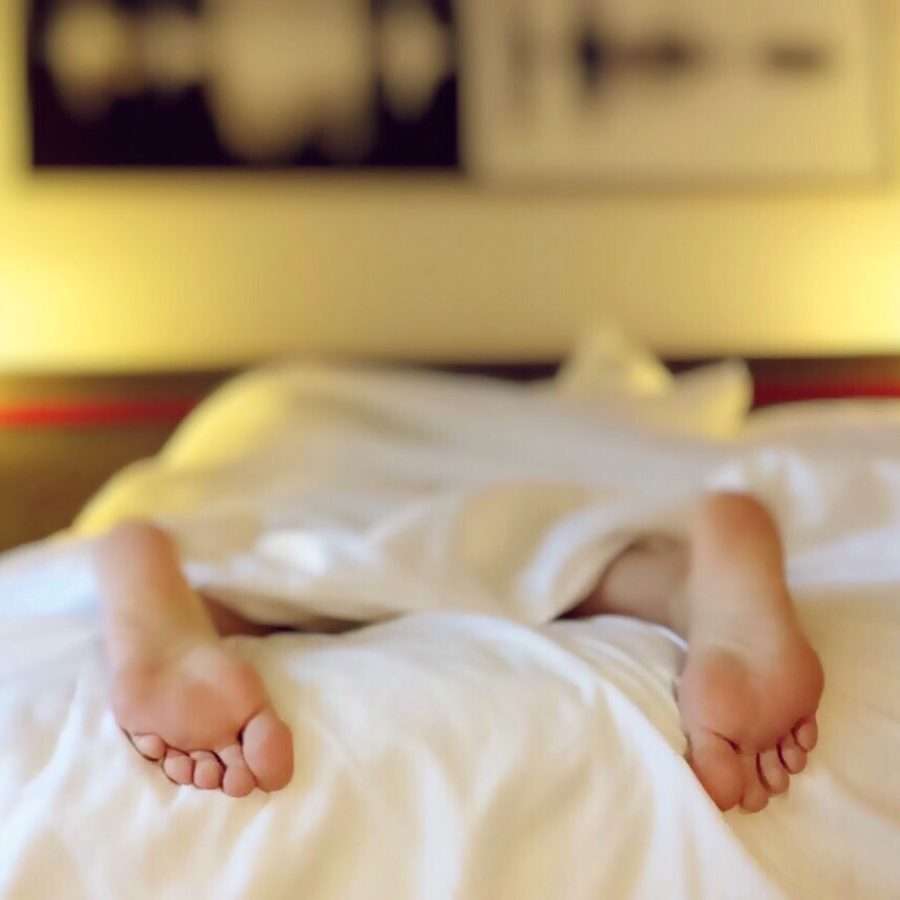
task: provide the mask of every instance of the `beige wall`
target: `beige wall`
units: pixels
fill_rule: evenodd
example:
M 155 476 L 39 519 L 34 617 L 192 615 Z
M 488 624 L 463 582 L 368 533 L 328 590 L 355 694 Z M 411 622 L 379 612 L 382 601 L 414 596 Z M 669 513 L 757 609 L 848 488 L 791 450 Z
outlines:
M 547 357 L 562 353 L 578 329 L 596 318 L 616 319 L 665 353 L 802 353 L 900 351 L 900 184 L 821 189 L 574 195 L 570 196 L 486 194 L 453 182 L 319 181 L 290 177 L 31 176 L 26 167 L 22 117 L 19 0 L 0 3 L 0 369 L 155 367 L 234 364 L 266 354 L 303 350 L 458 359 Z M 881 0 L 892 34 L 889 50 L 896 51 L 897 4 Z M 888 81 L 900 87 L 900 53 L 893 52 Z

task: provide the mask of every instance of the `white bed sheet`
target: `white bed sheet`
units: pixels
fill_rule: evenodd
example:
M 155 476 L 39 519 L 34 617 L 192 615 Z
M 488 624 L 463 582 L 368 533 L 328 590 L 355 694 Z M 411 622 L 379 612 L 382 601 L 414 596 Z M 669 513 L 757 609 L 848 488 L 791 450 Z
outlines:
M 730 442 L 687 436 L 622 423 L 616 410 L 581 398 L 473 382 L 291 367 L 252 376 L 222 393 L 190 420 L 162 458 L 125 472 L 87 511 L 76 532 L 0 559 L 0 726 L 7 739 L 0 754 L 0 896 L 9 897 L 424 898 L 893 898 L 900 895 L 900 553 L 900 429 L 874 421 L 860 452 L 850 454 L 840 427 L 798 440 L 759 427 Z M 546 624 L 576 598 L 626 536 L 644 527 L 676 527 L 682 506 L 704 485 L 753 489 L 772 505 L 785 533 L 792 586 L 829 678 L 821 712 L 822 740 L 807 772 L 761 816 L 719 815 L 686 767 L 672 688 L 684 648 L 665 630 L 615 618 Z M 235 644 L 260 667 L 296 738 L 297 776 L 286 792 L 239 801 L 174 787 L 129 750 L 107 709 L 88 553 L 92 532 L 127 514 L 153 514 L 178 535 L 192 580 L 261 618 L 338 616 L 383 623 L 338 637 L 290 635 Z

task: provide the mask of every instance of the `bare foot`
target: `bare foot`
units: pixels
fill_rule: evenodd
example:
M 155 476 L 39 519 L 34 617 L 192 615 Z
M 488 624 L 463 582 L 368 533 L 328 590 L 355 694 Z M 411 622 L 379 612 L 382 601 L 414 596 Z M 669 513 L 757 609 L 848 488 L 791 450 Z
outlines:
M 701 502 L 694 517 L 688 542 L 657 534 L 636 542 L 610 565 L 594 592 L 570 614 L 576 617 L 610 614 L 631 616 L 662 624 L 681 634 L 688 642 L 687 662 L 678 687 L 679 708 L 689 745 L 689 760 L 700 782 L 723 811 L 740 805 L 747 811 L 763 810 L 772 795 L 787 791 L 791 776 L 801 772 L 818 739 L 816 714 L 824 683 L 820 662 L 799 628 L 784 577 L 784 563 L 777 528 L 766 510 L 752 497 L 735 494 L 712 494 Z
M 786 792 L 792 775 L 802 772 L 818 738 L 816 713 L 825 681 L 820 661 L 799 628 L 784 581 L 781 551 L 773 523 L 763 508 L 746 496 L 716 495 L 703 504 L 694 526 L 686 588 L 671 616 L 689 641 L 687 664 L 680 681 L 678 696 L 683 724 L 689 743 L 689 761 L 702 785 L 723 811 L 739 805 L 750 813 L 764 809 L 772 795 Z
M 149 526 L 139 524 L 118 528 L 98 550 L 98 571 L 104 595 L 106 649 L 112 676 L 112 703 L 117 720 L 141 755 L 160 764 L 171 781 L 205 790 L 221 789 L 230 796 L 243 797 L 254 790 L 277 791 L 287 785 L 293 775 L 293 751 L 290 731 L 273 710 L 258 673 L 223 644 L 202 599 L 183 581 L 174 551 L 165 535 Z
M 175 783 L 209 790 L 221 788 L 228 796 L 244 797 L 257 787 L 270 792 L 286 787 L 294 770 L 291 734 L 272 709 L 258 675 L 251 666 L 230 653 L 216 639 L 183 641 L 169 652 L 154 656 L 143 653 L 114 672 L 112 696 L 115 715 L 137 750 L 148 759 L 161 762 L 165 774 Z

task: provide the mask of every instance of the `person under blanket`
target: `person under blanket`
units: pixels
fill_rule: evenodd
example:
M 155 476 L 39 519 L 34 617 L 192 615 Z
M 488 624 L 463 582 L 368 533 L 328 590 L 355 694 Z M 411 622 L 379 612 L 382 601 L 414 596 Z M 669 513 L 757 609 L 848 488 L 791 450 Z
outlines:
M 772 517 L 756 499 L 744 494 L 714 493 L 701 498 L 692 512 L 684 540 L 655 533 L 633 542 L 607 567 L 593 591 L 565 615 L 578 618 L 608 614 L 630 616 L 668 627 L 687 641 L 686 663 L 678 681 L 677 698 L 688 745 L 688 760 L 700 782 L 720 809 L 763 810 L 771 796 L 787 791 L 791 777 L 800 773 L 817 742 L 816 713 L 825 682 L 821 663 L 800 628 L 785 581 L 782 545 Z M 158 764 L 173 783 L 244 797 L 257 788 L 270 793 L 286 787 L 293 776 L 292 734 L 273 708 L 259 674 L 223 642 L 223 636 L 265 636 L 282 630 L 246 621 L 210 596 L 198 595 L 185 580 L 174 541 L 156 525 L 137 520 L 118 525 L 97 543 L 95 562 L 102 598 L 105 645 L 111 676 L 111 700 L 117 720 L 139 753 Z

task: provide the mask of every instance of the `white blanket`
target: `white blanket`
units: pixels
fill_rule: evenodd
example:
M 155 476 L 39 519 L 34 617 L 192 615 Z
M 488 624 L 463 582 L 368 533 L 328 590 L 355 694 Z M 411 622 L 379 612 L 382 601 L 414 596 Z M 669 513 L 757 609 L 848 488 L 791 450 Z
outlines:
M 717 439 L 678 427 L 679 389 L 625 406 L 597 391 L 529 389 L 428 377 L 284 366 L 251 376 L 226 389 L 191 418 L 162 457 L 124 472 L 88 509 L 74 533 L 0 559 L 0 726 L 0 897 L 17 897 L 410 898 L 756 898 L 779 897 L 893 898 L 900 895 L 900 768 L 900 553 L 900 428 L 872 414 L 865 447 L 851 456 L 840 428 L 769 438 L 765 426 L 740 439 L 722 440 L 722 391 L 715 391 Z M 578 599 L 629 536 L 651 527 L 677 530 L 685 506 L 704 485 L 753 489 L 772 505 L 786 534 L 792 586 L 828 673 L 820 749 L 787 796 L 756 817 L 717 813 L 686 767 L 672 688 L 684 648 L 665 630 L 621 619 L 547 623 Z M 297 776 L 286 792 L 239 801 L 174 787 L 130 751 L 108 711 L 87 552 L 91 534 L 124 515 L 152 515 L 177 534 L 191 580 L 257 618 L 302 624 L 322 617 L 382 623 L 337 637 L 292 635 L 234 643 L 259 667 L 296 738 Z

